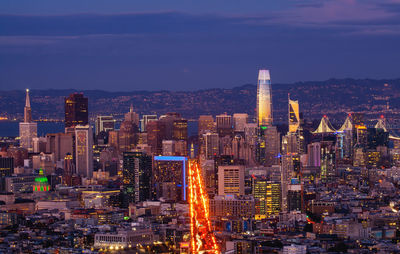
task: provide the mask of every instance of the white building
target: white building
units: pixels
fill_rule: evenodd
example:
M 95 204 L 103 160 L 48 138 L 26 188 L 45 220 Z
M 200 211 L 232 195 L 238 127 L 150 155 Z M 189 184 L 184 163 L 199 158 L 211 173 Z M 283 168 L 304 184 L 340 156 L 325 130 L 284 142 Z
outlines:
M 95 234 L 95 238 L 94 245 L 95 248 L 106 248 L 112 250 L 116 250 L 134 247 L 139 244 L 143 245 L 150 244 L 154 243 L 154 236 L 153 232 L 149 229 L 134 229 L 135 230 L 125 231 L 120 231 L 112 233 L 99 233 Z

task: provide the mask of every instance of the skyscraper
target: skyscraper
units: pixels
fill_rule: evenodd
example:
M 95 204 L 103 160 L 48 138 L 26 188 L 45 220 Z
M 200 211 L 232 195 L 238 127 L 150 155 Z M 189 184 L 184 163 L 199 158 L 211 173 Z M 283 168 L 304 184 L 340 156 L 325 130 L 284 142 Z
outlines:
M 76 170 L 77 174 L 84 177 L 91 178 L 93 171 L 93 146 L 92 129 L 90 125 L 83 126 L 77 125 L 79 126 L 75 126 L 75 144 L 76 148 L 75 152 L 76 164 Z
M 49 153 L 53 153 L 55 161 L 58 161 L 62 159 L 69 153 L 69 154 L 73 154 L 73 148 L 74 142 L 73 140 L 74 138 L 72 133 L 56 133 L 54 134 L 47 134 L 46 137 L 46 152 Z
M 151 146 L 151 150 L 154 154 L 158 155 L 162 154 L 162 140 L 166 139 L 166 126 L 165 122 L 159 121 L 152 121 L 147 123 L 146 129 L 147 133 L 147 144 Z
M 84 97 L 82 93 L 74 93 L 69 96 L 70 97 L 65 98 L 65 128 L 72 127 L 78 125 L 87 125 L 88 123 L 88 98 Z
M 232 136 L 233 132 L 233 128 L 232 117 L 233 116 L 225 114 L 217 115 L 216 118 L 216 123 L 217 131 L 220 137 L 228 136 Z
M 271 125 L 273 121 L 272 108 L 272 103 L 271 86 L 270 75 L 269 70 L 261 69 L 259 72 L 257 87 L 257 121 L 259 126 L 264 125 Z
M 289 96 L 288 98 L 288 104 L 289 110 L 288 114 L 289 126 L 289 132 L 291 133 L 295 133 L 298 129 L 300 124 L 299 105 L 298 101 L 291 100 Z
M 140 131 L 142 132 L 146 132 L 146 127 L 148 122 L 152 121 L 156 121 L 158 120 L 157 115 L 143 115 L 141 120 L 140 121 Z
M 104 131 L 107 132 L 111 130 L 114 130 L 115 126 L 115 121 L 113 118 L 113 116 L 97 116 L 97 118 L 95 124 L 96 137 L 100 132 Z
M 245 170 L 243 165 L 225 165 L 223 166 L 218 166 L 218 195 L 244 195 L 244 178 Z
M 213 116 L 209 115 L 201 115 L 198 120 L 198 130 L 199 136 L 200 136 L 205 133 L 213 131 L 215 128 L 215 126 Z
M 248 120 L 248 114 L 244 113 L 236 113 L 234 114 L 233 115 L 233 121 L 234 131 L 237 132 L 244 132 L 245 126 L 247 124 Z
M 276 165 L 279 163 L 280 145 L 280 135 L 278 131 L 276 126 L 269 126 L 264 130 L 265 144 L 266 142 L 265 151 L 265 165 L 268 166 Z
M 5 177 L 11 176 L 14 172 L 14 159 L 11 157 L 0 157 L 0 191 L 5 191 Z
M 141 152 L 123 152 L 123 201 L 124 207 L 128 207 L 129 203 L 133 202 L 134 203 L 151 199 L 151 186 L 152 164 L 152 157 L 145 154 Z
M 212 159 L 216 156 L 219 156 L 219 137 L 217 133 L 206 133 L 204 134 L 203 135 L 202 152 L 206 159 Z
M 178 119 L 173 121 L 173 139 L 176 140 L 182 140 L 187 141 L 188 137 L 188 121 L 185 119 Z
M 37 123 L 32 122 L 32 116 L 30 102 L 29 93 L 29 89 L 26 89 L 26 101 L 24 109 L 24 122 L 19 123 L 20 139 L 20 145 L 21 147 L 26 149 L 29 151 L 33 151 L 33 144 L 32 139 L 36 137 L 37 137 Z
M 187 196 L 187 165 L 188 161 L 186 157 L 174 156 L 154 156 L 153 175 L 154 197 L 155 195 L 156 199 L 163 198 L 167 200 L 174 201 L 176 202 L 186 200 Z

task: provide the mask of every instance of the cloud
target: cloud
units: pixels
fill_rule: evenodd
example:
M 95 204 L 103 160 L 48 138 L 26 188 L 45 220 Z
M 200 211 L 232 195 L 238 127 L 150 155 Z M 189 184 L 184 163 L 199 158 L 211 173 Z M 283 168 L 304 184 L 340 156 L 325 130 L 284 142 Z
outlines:
M 325 1 L 320 5 L 300 7 L 296 9 L 287 11 L 284 15 L 283 20 L 295 22 L 302 24 L 320 24 L 318 25 L 327 24 L 345 22 L 372 21 L 394 17 L 394 14 L 390 13 L 384 9 L 379 7 L 375 4 L 370 3 L 363 1 L 363 2 L 355 0 L 331 0 L 329 1 Z

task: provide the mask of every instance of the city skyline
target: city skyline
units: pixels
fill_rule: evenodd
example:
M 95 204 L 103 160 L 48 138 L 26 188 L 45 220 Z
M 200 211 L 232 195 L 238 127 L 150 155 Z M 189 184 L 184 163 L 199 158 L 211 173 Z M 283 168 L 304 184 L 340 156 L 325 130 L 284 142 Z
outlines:
M 118 253 L 225 254 L 280 253 L 287 254 L 352 253 L 400 253 L 400 80 L 397 65 L 400 54 L 400 0 L 243 0 L 190 2 L 183 0 L 144 2 L 137 0 L 96 0 L 59 2 L 50 0 L 0 1 L 0 108 L 0 253 Z
M 240 112 L 199 115 L 197 133 L 189 133 L 189 121 L 169 105 L 167 114 L 146 115 L 136 112 L 137 104 L 125 108 L 124 119 L 118 129 L 112 114 L 90 113 L 90 99 L 86 94 L 73 92 L 62 97 L 65 128 L 60 132 L 37 135 L 37 123 L 33 122 L 30 91 L 25 89 L 24 117 L 20 121 L 20 137 L 0 137 L 0 209 L 0 229 L 6 232 L 0 250 L 11 249 L 21 251 L 25 245 L 37 251 L 42 245 L 36 236 L 26 231 L 26 228 L 41 230 L 40 224 L 45 219 L 50 226 L 38 237 L 46 239 L 45 251 L 67 250 L 73 253 L 89 250 L 95 253 L 115 250 L 165 252 L 188 254 L 203 253 L 269 253 L 273 251 L 303 254 L 309 252 L 343 251 L 362 248 L 367 249 L 370 243 L 387 245 L 375 247 L 380 250 L 399 250 L 396 224 L 398 220 L 399 193 L 395 184 L 399 183 L 400 139 L 383 114 L 371 127 L 372 117 L 362 112 L 349 113 L 341 127 L 335 128 L 324 114 L 317 126 L 302 114 L 302 100 L 293 100 L 288 93 L 283 102 L 287 111 L 286 129 L 279 126 L 272 116 L 274 108 L 269 70 L 259 69 L 257 89 L 251 94 L 256 111 L 253 115 Z M 59 235 L 60 223 L 63 231 L 74 236 L 71 243 L 64 235 Z M 387 93 L 393 85 L 386 83 L 381 86 Z M 396 120 L 397 110 L 390 111 L 387 104 L 386 109 Z M 10 245 L 10 236 L 18 239 L 18 243 Z M 367 240 L 366 246 L 360 245 L 360 239 Z M 391 219 L 381 222 L 381 215 Z M 30 238 L 21 235 L 24 231 Z M 10 226 L 17 234 L 10 232 Z

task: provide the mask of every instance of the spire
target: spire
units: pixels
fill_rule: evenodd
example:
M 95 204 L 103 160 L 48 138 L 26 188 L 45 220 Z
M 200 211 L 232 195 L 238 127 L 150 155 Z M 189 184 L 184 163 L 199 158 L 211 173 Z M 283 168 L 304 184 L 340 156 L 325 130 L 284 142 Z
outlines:
M 133 112 L 133 104 L 131 104 L 130 107 L 130 111 L 128 112 Z
M 24 122 L 27 123 L 32 122 L 31 108 L 30 103 L 29 93 L 29 89 L 26 89 L 26 100 L 24 110 Z
M 30 107 L 28 108 L 32 107 L 30 105 L 29 90 L 30 89 L 26 89 L 26 100 L 25 107 Z

